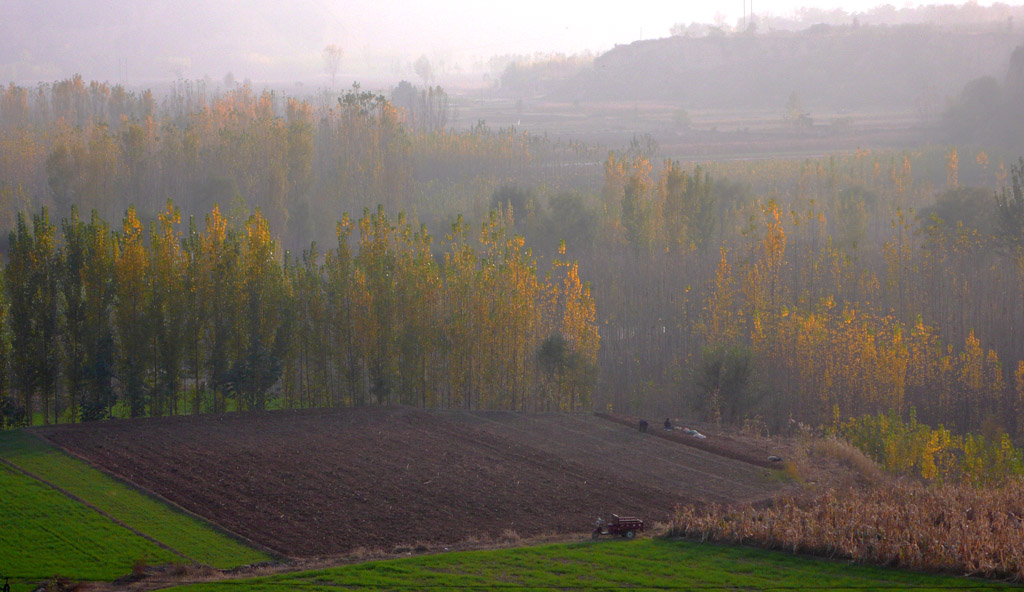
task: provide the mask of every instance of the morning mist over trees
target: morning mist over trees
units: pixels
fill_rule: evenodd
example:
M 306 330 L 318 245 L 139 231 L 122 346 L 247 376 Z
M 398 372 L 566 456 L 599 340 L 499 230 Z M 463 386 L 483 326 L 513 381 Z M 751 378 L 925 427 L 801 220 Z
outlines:
M 309 586 L 455 587 L 546 586 L 587 589 L 636 581 L 638 586 L 804 587 L 989 585 L 1024 578 L 1024 180 L 1024 7 L 1017 3 L 881 6 L 741 2 L 724 8 L 646 3 L 620 13 L 576 3 L 484 7 L 478 3 L 212 2 L 185 10 L 175 3 L 10 2 L 0 8 L 0 448 L 0 576 L 17 589 L 71 590 L 75 585 L 237 586 L 271 590 Z M 628 557 L 665 567 L 659 576 L 613 560 L 608 536 L 620 535 Z M 379 584 L 369 561 L 401 558 L 404 578 Z M 828 576 L 773 548 L 839 560 Z M 764 568 L 746 580 L 743 552 Z

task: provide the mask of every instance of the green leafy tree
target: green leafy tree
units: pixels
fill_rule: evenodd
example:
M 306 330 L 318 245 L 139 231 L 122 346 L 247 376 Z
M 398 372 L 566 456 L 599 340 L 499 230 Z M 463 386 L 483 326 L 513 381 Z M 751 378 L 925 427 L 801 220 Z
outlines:
M 182 256 L 184 260 L 183 291 L 183 333 L 185 366 L 192 381 L 191 412 L 198 415 L 202 409 L 202 372 L 205 360 L 204 337 L 208 324 L 210 291 L 209 286 L 210 275 L 207 271 L 207 260 L 203 251 L 204 243 L 194 217 L 189 217 L 189 229 L 182 242 Z
M 241 354 L 232 367 L 229 376 L 229 386 L 238 399 L 240 408 L 262 410 L 266 408 L 267 392 L 282 376 L 285 338 L 282 332 L 283 324 L 282 309 L 286 304 L 282 269 L 275 257 L 276 243 L 270 236 L 269 225 L 257 207 L 246 223 L 246 237 L 242 250 L 244 319 L 245 328 L 243 334 L 244 343 Z
M 369 314 L 375 340 L 367 354 L 371 394 L 378 403 L 389 403 L 396 386 L 397 372 L 397 359 L 395 350 L 396 292 L 396 257 L 391 238 L 396 230 L 390 221 L 382 206 L 378 206 L 377 212 L 371 214 L 367 208 L 359 222 L 359 253 L 356 259 L 356 265 L 365 274 L 366 288 L 371 304 Z
M 1024 249 L 1024 156 L 1016 164 L 1011 166 L 1011 184 L 1010 188 L 1004 187 L 996 196 L 998 215 L 998 226 L 1001 237 L 1009 245 L 1016 249 Z
M 652 204 L 648 195 L 649 180 L 640 171 L 634 171 L 629 177 L 625 184 L 621 207 L 622 215 L 622 223 L 625 229 L 627 240 L 637 254 L 648 252 L 652 244 L 654 232 L 654 213 Z
M 14 340 L 16 381 L 21 391 L 29 421 L 33 420 L 32 400 L 37 393 L 40 399 L 44 424 L 57 419 L 60 411 L 56 398 L 60 364 L 60 301 L 57 256 L 55 249 L 55 229 L 49 220 L 47 209 L 43 208 L 39 214 L 33 215 L 31 233 L 26 225 L 23 217 L 19 216 L 16 230 L 12 235 L 8 278 L 11 282 L 11 314 L 14 321 L 12 328 Z
M 115 310 L 117 333 L 119 340 L 119 376 L 130 415 L 135 418 L 144 414 L 149 394 L 147 390 L 146 379 L 151 366 L 150 359 L 152 350 L 150 340 L 151 330 L 147 314 L 150 298 L 150 287 L 147 279 L 149 262 L 143 240 L 143 229 L 133 207 L 129 207 L 122 221 L 122 228 L 118 238 L 119 243 L 118 256 L 115 266 L 116 305 Z
M 443 312 L 444 330 L 441 339 L 442 353 L 446 356 L 447 385 L 451 392 L 448 398 L 448 406 L 462 406 L 472 409 L 475 393 L 476 375 L 479 371 L 477 330 L 478 318 L 477 304 L 481 299 L 477 280 L 478 270 L 478 257 L 468 239 L 468 226 L 460 215 L 453 223 L 449 234 L 445 236 Z
M 227 222 L 216 205 L 206 219 L 206 229 L 202 237 L 204 264 L 202 271 L 205 285 L 209 286 L 207 335 L 205 340 L 207 355 L 206 364 L 214 398 L 214 411 L 221 412 L 225 411 L 225 400 L 229 387 L 229 372 L 241 346 L 240 324 L 243 312 L 243 287 L 241 247 L 237 233 L 228 230 Z
M 698 394 L 694 407 L 703 412 L 710 421 L 736 423 L 754 408 L 757 402 L 756 391 L 753 384 L 754 361 L 751 349 L 735 345 L 729 346 L 721 345 L 703 349 L 695 378 Z
M 64 365 L 64 375 L 71 420 L 75 422 L 80 416 L 80 407 L 86 387 L 88 326 L 86 320 L 85 268 L 88 255 L 88 229 L 86 224 L 79 219 L 77 207 L 73 206 L 69 217 L 62 222 L 63 247 L 59 251 L 60 286 L 64 305 L 63 325 Z
M 16 222 L 16 229 L 10 233 L 8 260 L 5 270 L 5 285 L 10 305 L 12 349 L 12 373 L 13 385 L 22 397 L 22 405 L 30 422 L 33 417 L 35 395 L 37 387 L 36 365 L 38 354 L 38 342 L 34 328 L 35 300 L 33 281 L 35 263 L 34 254 L 34 237 L 29 229 L 23 214 L 19 213 Z
M 328 312 L 332 321 L 329 326 L 329 334 L 333 363 L 344 379 L 344 398 L 341 392 L 336 393 L 335 405 L 344 401 L 353 405 L 361 404 L 363 400 L 361 365 L 355 331 L 355 318 L 356 312 L 353 257 L 349 245 L 349 240 L 352 229 L 350 219 L 346 213 L 336 226 L 337 248 L 326 253 L 324 265 L 327 285 L 327 302 Z
M 14 406 L 14 401 L 8 398 L 9 393 L 11 349 L 9 338 L 9 326 L 10 322 L 9 311 L 9 300 L 6 289 L 6 277 L 0 272 L 0 401 L 8 401 L 10 406 Z M 0 411 L 0 423 L 5 421 L 4 414 Z M 0 430 L 5 426 L 0 425 Z
M 87 245 L 85 260 L 82 267 L 82 281 L 84 293 L 84 377 L 86 381 L 86 396 L 81 405 L 81 417 L 83 421 L 97 420 L 109 416 L 115 402 L 113 379 L 116 360 L 114 327 L 112 315 L 117 291 L 115 283 L 116 263 L 118 259 L 118 244 L 113 232 L 94 210 L 89 223 L 85 229 Z
M 315 242 L 303 254 L 301 261 L 288 267 L 296 305 L 295 318 L 295 344 L 300 400 L 307 407 L 331 405 L 332 372 L 330 338 L 331 322 L 328 316 L 328 301 L 327 286 L 319 260 L 317 246 Z
M 180 211 L 169 201 L 150 230 L 150 246 L 148 267 L 149 291 L 150 296 L 148 314 L 156 373 L 150 411 L 151 415 L 175 414 L 177 410 L 178 395 L 181 391 L 186 318 L 186 286 L 185 282 L 186 260 L 181 248 L 182 242 L 180 234 L 175 228 L 180 222 Z

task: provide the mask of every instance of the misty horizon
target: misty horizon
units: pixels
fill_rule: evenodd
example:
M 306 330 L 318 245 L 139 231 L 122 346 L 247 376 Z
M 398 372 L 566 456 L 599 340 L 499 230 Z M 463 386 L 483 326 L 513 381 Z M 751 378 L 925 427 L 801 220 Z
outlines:
M 422 56 L 432 64 L 430 82 L 470 86 L 491 84 L 509 61 L 533 56 L 566 55 L 596 56 L 619 45 L 713 28 L 736 32 L 751 22 L 761 24 L 761 32 L 819 23 L 844 24 L 859 16 L 862 22 L 899 21 L 912 9 L 873 8 L 878 2 L 819 3 L 775 1 L 756 2 L 754 18 L 749 17 L 752 2 L 736 3 L 732 10 L 670 6 L 659 3 L 640 4 L 627 16 L 610 16 L 575 4 L 547 6 L 536 3 L 517 4 L 514 10 L 500 10 L 459 2 L 427 7 L 397 3 L 367 6 L 322 0 L 301 4 L 215 2 L 184 13 L 168 2 L 82 4 L 71 2 L 37 3 L 11 0 L 0 11 L 0 81 L 24 84 L 48 82 L 80 74 L 85 78 L 136 87 L 169 80 L 248 81 L 265 84 L 325 86 L 332 78 L 325 72 L 322 53 L 326 45 L 335 44 L 343 51 L 334 86 L 343 88 L 358 80 L 370 87 L 386 87 L 403 79 L 420 80 L 413 64 Z M 961 21 L 971 9 L 970 5 L 953 10 Z M 912 18 L 937 19 L 926 15 Z

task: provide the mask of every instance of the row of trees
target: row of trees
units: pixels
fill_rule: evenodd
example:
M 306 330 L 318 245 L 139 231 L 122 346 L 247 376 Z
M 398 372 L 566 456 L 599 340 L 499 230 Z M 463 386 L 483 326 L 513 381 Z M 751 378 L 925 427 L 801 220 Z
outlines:
M 0 231 L 13 230 L 17 211 L 47 205 L 56 215 L 67 216 L 73 203 L 83 211 L 98 210 L 103 218 L 112 219 L 133 203 L 141 219 L 154 219 L 169 198 L 188 212 L 207 212 L 218 202 L 228 217 L 240 218 L 257 206 L 264 212 L 274 233 L 288 246 L 299 250 L 312 239 L 331 240 L 336 213 L 384 204 L 389 211 L 417 211 L 422 220 L 432 222 L 470 211 L 477 221 L 487 216 L 487 196 L 492 188 L 525 171 L 534 152 L 569 153 L 544 140 L 511 130 L 491 130 L 482 122 L 468 130 L 451 129 L 452 101 L 440 87 L 420 90 L 406 83 L 394 89 L 393 101 L 355 85 L 344 93 L 299 98 L 243 86 L 218 94 L 208 92 L 202 83 L 180 82 L 158 102 L 150 90 L 139 94 L 103 83 L 87 83 L 78 77 L 30 89 L 11 84 L 0 88 Z M 559 168 L 551 168 L 547 176 L 560 175 Z
M 44 209 L 29 220 L 19 214 L 5 265 L 0 388 L 12 392 L 20 405 L 5 404 L 6 421 L 78 421 L 122 415 L 159 415 L 245 409 L 399 403 L 427 406 L 517 409 L 579 409 L 589 406 L 599 340 L 590 288 L 581 282 L 575 262 L 558 260 L 543 276 L 522 237 L 511 234 L 512 211 L 495 209 L 477 234 L 459 217 L 438 247 L 427 230 L 400 214 L 395 221 L 381 207 L 353 222 L 346 216 L 337 225 L 337 246 L 321 254 L 315 243 L 298 258 L 281 252 L 259 209 L 237 228 L 214 206 L 201 229 L 193 217 L 183 230 L 179 210 L 170 203 L 147 230 L 130 207 L 115 231 L 95 211 L 87 222 L 75 210 L 56 227 Z

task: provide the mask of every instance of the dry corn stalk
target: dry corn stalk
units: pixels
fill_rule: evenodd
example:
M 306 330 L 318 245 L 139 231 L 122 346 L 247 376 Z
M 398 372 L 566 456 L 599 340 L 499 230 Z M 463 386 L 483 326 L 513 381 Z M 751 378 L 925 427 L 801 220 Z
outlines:
M 1013 480 L 999 487 L 981 488 L 953 485 L 928 487 L 915 483 L 902 482 L 890 487 L 862 490 L 826 491 L 811 498 L 790 496 L 778 498 L 768 507 L 744 507 L 729 509 L 714 505 L 699 508 L 685 507 L 679 509 L 671 531 L 676 535 L 702 540 L 748 544 L 872 564 L 948 572 L 998 578 L 1024 579 L 1024 482 Z

